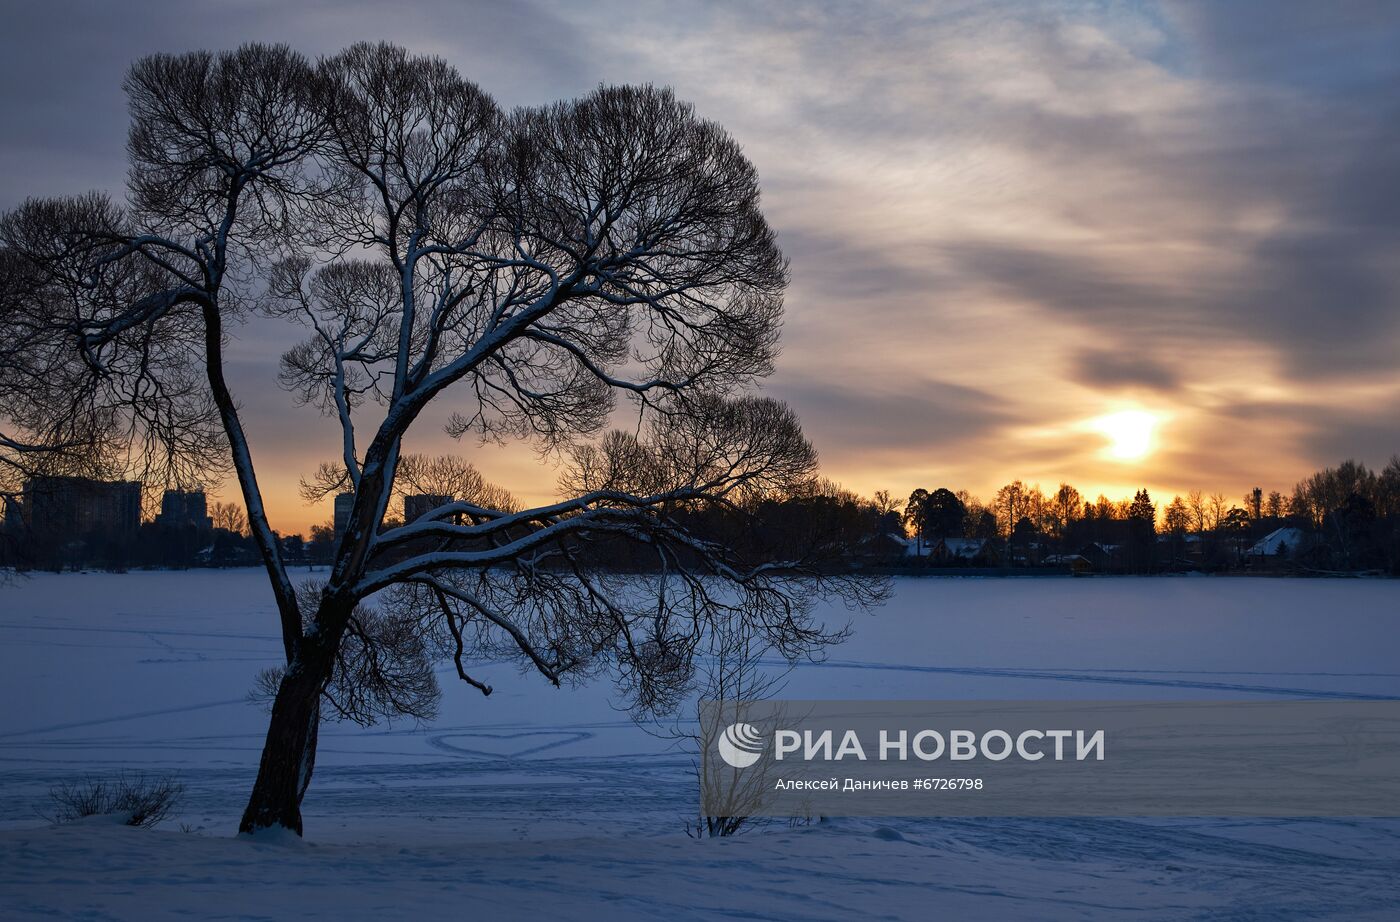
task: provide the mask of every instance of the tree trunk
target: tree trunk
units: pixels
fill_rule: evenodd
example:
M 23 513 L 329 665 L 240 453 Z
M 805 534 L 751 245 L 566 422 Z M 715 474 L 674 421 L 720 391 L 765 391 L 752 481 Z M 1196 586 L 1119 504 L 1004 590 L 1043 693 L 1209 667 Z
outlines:
M 286 672 L 280 683 L 274 704 L 256 781 L 240 825 L 240 832 L 249 833 L 261 829 L 280 825 L 301 835 L 303 831 L 300 804 L 309 784 L 314 763 L 320 712 L 320 696 L 324 680 L 322 670 L 304 662 Z

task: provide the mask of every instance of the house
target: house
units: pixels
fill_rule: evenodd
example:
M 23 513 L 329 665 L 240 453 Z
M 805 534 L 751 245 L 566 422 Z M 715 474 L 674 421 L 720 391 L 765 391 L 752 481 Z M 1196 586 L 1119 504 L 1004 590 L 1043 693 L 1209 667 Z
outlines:
M 903 556 L 913 558 L 925 558 L 931 555 L 933 547 L 930 541 L 917 538 L 897 538 L 903 544 Z
M 1099 571 L 1110 570 L 1122 563 L 1121 545 L 1096 542 L 1091 542 L 1079 550 L 1078 555 L 1084 558 L 1094 570 Z
M 1168 532 L 1157 537 L 1158 561 L 1169 570 L 1187 571 L 1199 568 L 1203 562 L 1205 546 L 1201 535 L 1192 533 Z
M 1048 566 L 1061 567 L 1066 568 L 1075 575 L 1084 575 L 1091 574 L 1094 569 L 1093 564 L 1085 557 L 1079 554 L 1053 554 L 1044 558 L 1043 563 Z
M 901 535 L 890 532 L 883 532 L 863 539 L 855 556 L 867 562 L 888 563 L 898 562 L 899 558 L 908 556 L 914 542 Z
M 928 556 L 936 560 L 948 562 L 962 561 L 966 562 L 988 557 L 988 543 L 986 539 L 957 538 L 943 538 L 935 540 L 928 549 Z
M 1306 539 L 1305 533 L 1300 529 L 1292 527 L 1281 527 L 1271 532 L 1251 546 L 1248 552 L 1249 556 L 1262 557 L 1285 557 L 1290 556 L 1302 546 Z

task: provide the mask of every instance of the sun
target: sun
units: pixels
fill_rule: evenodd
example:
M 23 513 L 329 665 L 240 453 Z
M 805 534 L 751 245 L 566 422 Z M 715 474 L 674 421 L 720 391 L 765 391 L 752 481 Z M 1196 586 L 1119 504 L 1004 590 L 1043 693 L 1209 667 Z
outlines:
M 1146 457 L 1155 448 L 1155 432 L 1161 421 L 1159 415 L 1143 410 L 1123 410 L 1099 417 L 1091 421 L 1091 427 L 1107 439 L 1106 453 L 1111 458 L 1122 461 L 1134 461 Z

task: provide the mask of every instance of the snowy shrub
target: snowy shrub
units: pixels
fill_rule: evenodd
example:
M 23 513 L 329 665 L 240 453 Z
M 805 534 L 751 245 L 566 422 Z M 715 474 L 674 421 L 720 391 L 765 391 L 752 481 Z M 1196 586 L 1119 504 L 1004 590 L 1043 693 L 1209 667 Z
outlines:
M 124 774 L 114 780 L 86 778 L 75 782 L 64 782 L 53 787 L 49 794 L 56 808 L 49 818 L 56 823 L 65 823 L 91 816 L 120 816 L 126 825 L 149 828 L 168 818 L 184 793 L 184 786 L 168 776 L 152 777 L 141 774 Z
M 709 838 L 726 837 L 736 835 L 748 824 L 752 824 L 755 819 L 747 816 L 702 816 L 693 821 L 687 821 L 685 827 L 686 834 L 693 838 Z

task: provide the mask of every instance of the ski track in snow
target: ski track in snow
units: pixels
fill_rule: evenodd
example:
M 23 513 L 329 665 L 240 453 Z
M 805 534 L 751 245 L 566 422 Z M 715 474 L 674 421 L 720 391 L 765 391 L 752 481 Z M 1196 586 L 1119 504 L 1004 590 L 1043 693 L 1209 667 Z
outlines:
M 312 893 L 298 917 L 354 918 L 471 910 L 484 919 L 544 914 L 586 919 L 845 919 L 852 918 L 1239 919 L 1393 918 L 1400 903 L 1400 821 L 1376 819 L 838 819 L 798 828 L 772 822 L 734 840 L 696 842 L 682 833 L 695 799 L 689 756 L 618 714 L 606 685 L 560 693 L 509 664 L 476 664 L 498 691 L 487 699 L 444 678 L 443 714 L 429 725 L 325 726 L 306 817 L 310 842 L 283 843 L 229 838 L 259 756 L 266 716 L 246 695 L 258 670 L 277 661 L 280 645 L 260 572 L 42 576 L 0 589 L 0 673 L 9 705 L 0 718 L 0 916 L 284 918 L 288 893 Z M 788 698 L 1028 698 L 1058 689 L 1085 697 L 1400 698 L 1400 673 L 1391 670 L 1400 630 L 1400 587 L 1393 583 L 1255 580 L 901 581 L 894 603 L 870 618 L 857 618 L 854 638 L 830 660 L 797 666 L 785 680 Z M 47 829 L 35 816 L 56 781 L 125 770 L 173 773 L 188 787 L 180 818 L 196 835 L 90 824 Z
M 1287 697 L 1359 700 L 1400 700 L 1400 696 L 1344 692 L 1316 689 L 1181 679 L 1157 679 L 1138 676 L 1103 674 L 1111 672 L 1132 672 L 1132 670 L 1102 670 L 1090 672 L 1031 670 L 988 667 L 950 667 L 828 660 L 813 664 L 809 668 L 880 670 L 988 677 L 995 677 L 1110 685 L 1134 685 L 1182 689 L 1239 692 Z M 1358 677 L 1348 673 L 1300 673 L 1305 676 Z M 1379 673 L 1370 675 L 1391 678 L 1396 674 Z M 771 666 L 781 666 L 780 662 L 766 661 Z M 1255 675 L 1267 675 L 1263 673 L 1249 673 Z

